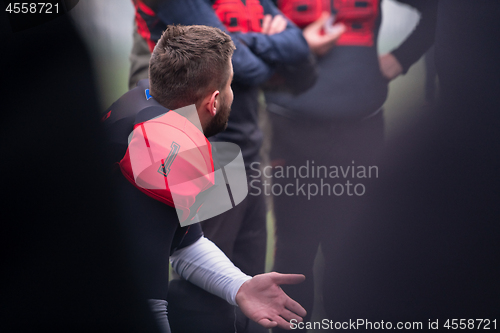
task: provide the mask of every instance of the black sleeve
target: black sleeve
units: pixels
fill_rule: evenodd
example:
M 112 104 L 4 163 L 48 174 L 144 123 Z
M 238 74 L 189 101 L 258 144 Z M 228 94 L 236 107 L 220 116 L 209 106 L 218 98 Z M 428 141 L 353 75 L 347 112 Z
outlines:
M 278 34 L 268 35 L 255 32 L 239 33 L 238 37 L 258 58 L 273 66 L 277 64 L 295 65 L 306 60 L 310 53 L 307 42 L 303 36 L 302 32 L 291 20 L 287 19 L 288 24 L 285 30 Z M 266 15 L 270 14 L 271 16 L 281 15 L 286 18 L 273 4 L 270 0 L 260 0 L 262 6 Z
M 403 72 L 406 73 L 411 66 L 420 59 L 421 56 L 431 47 L 434 42 L 434 38 L 436 26 L 437 14 L 437 0 L 398 0 L 399 2 L 407 4 L 413 7 L 419 11 L 421 15 L 421 18 L 416 28 L 410 35 L 398 48 L 391 52 L 398 60 L 403 68 Z
M 185 227 L 178 228 L 174 236 L 173 240 L 170 254 L 176 251 L 186 247 L 194 243 L 203 236 L 203 234 L 200 223 L 196 223 Z

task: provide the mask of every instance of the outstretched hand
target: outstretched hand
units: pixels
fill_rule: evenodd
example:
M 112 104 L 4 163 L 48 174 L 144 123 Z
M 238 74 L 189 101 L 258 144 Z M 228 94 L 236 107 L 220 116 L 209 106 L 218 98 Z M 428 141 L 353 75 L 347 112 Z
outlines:
M 304 281 L 306 276 L 298 274 L 282 274 L 274 272 L 255 276 L 251 279 L 242 284 L 236 296 L 236 302 L 244 314 L 249 318 L 266 328 L 270 328 L 278 326 L 284 329 L 291 329 L 289 321 L 294 319 L 298 322 L 302 322 L 302 317 L 306 315 L 306 310 L 298 303 L 285 294 L 279 285 L 284 284 L 296 284 Z

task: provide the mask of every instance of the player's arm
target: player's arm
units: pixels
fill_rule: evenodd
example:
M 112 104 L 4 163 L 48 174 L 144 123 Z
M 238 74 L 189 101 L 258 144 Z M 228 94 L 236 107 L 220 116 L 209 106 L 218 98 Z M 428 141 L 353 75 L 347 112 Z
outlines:
M 403 43 L 397 48 L 391 52 L 380 57 L 380 64 L 383 75 L 388 79 L 393 79 L 401 74 L 405 74 L 414 63 L 419 60 L 422 55 L 431 47 L 434 42 L 434 35 L 436 27 L 437 15 L 437 1 L 433 0 L 398 0 L 399 2 L 407 4 L 413 7 L 419 11 L 421 15 L 420 21 L 415 29 Z
M 213 9 L 211 0 L 184 0 L 180 1 L 163 1 L 160 5 L 158 11 L 159 18 L 166 24 L 203 25 L 217 27 L 230 35 L 236 47 L 232 59 L 234 74 L 234 82 L 239 82 L 246 85 L 254 86 L 262 84 L 270 78 L 274 72 L 274 68 L 254 54 L 248 47 L 241 43 L 235 34 L 229 33 L 217 16 Z
M 300 305 L 285 294 L 279 286 L 281 284 L 294 284 L 302 282 L 305 278 L 303 275 L 270 273 L 258 275 L 253 278 L 243 273 L 236 267 L 232 263 L 216 245 L 204 237 L 200 237 L 196 242 L 173 253 L 170 258 L 174 270 L 181 276 L 192 283 L 226 300 L 231 304 L 239 306 L 246 316 L 267 328 L 278 326 L 290 330 L 290 320 L 294 319 L 300 322 L 307 312 Z
M 280 16 L 286 21 L 286 27 L 281 32 L 272 34 L 266 33 L 266 29 L 261 33 L 250 32 L 239 35 L 239 38 L 249 47 L 251 51 L 265 61 L 271 64 L 277 64 L 292 65 L 306 61 L 310 53 L 308 45 L 302 34 L 302 31 L 284 16 L 275 6 L 270 0 L 260 0 L 264 10 L 264 14 L 269 15 L 273 17 Z
M 315 84 L 317 78 L 316 59 L 306 46 L 308 42 L 304 45 L 304 38 L 297 37 L 297 34 L 300 30 L 283 15 L 275 6 L 275 4 L 268 1 L 261 1 L 265 9 L 265 15 L 263 20 L 261 33 L 248 33 L 239 35 L 240 39 L 247 43 L 251 50 L 264 60 L 273 64 L 276 69 L 274 76 L 266 82 L 263 88 L 267 90 L 285 91 L 295 94 L 299 94 L 307 90 Z M 287 44 L 293 46 L 294 42 L 300 46 L 282 55 L 282 50 L 287 50 Z M 302 56 L 301 52 L 307 52 L 306 57 Z M 302 51 L 296 52 L 297 48 Z M 280 45 L 283 41 L 284 45 Z

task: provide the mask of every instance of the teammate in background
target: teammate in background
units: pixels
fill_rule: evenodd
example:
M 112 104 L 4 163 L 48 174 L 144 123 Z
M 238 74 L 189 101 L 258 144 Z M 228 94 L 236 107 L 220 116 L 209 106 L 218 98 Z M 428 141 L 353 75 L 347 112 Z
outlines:
M 191 282 L 239 307 L 246 316 L 267 328 L 277 326 L 289 329 L 289 321 L 293 319 L 300 320 L 305 313 L 304 309 L 280 290 L 279 283 L 299 283 L 305 278 L 301 275 L 286 275 L 275 273 L 257 275 L 253 278 L 243 273 L 210 241 L 204 237 L 198 223 L 185 227 L 180 227 L 176 210 L 177 206 L 172 203 L 175 179 L 167 178 L 162 187 L 150 188 L 144 183 L 158 177 L 160 161 L 154 160 L 144 168 L 140 175 L 134 174 L 134 151 L 141 150 L 143 154 L 153 156 L 161 149 L 162 156 L 168 156 L 173 142 L 195 144 L 194 153 L 188 152 L 191 159 L 178 157 L 169 163 L 169 173 L 183 179 L 201 171 L 201 177 L 182 188 L 187 210 L 199 207 L 203 196 L 217 181 L 210 177 L 209 173 L 214 171 L 210 145 L 206 137 L 217 133 L 226 127 L 233 95 L 230 84 L 233 76 L 231 61 L 234 45 L 229 36 L 217 28 L 202 26 L 168 26 L 150 58 L 150 81 L 145 80 L 114 103 L 107 112 L 103 120 L 109 139 L 109 151 L 121 170 L 114 169 L 114 180 L 120 201 L 122 217 L 132 253 L 139 258 L 149 258 L 134 263 L 134 271 L 139 275 L 152 309 L 163 332 L 170 332 L 167 316 L 168 263 L 169 257 L 176 272 Z M 178 113 L 168 109 L 178 109 L 194 104 L 201 128 Z M 199 155 L 201 163 L 189 163 L 197 151 Z M 204 186 L 198 187 L 199 179 L 205 180 Z M 204 327 L 199 327 L 198 332 L 207 332 Z M 138 162 L 149 163 L 147 158 Z
M 241 1 L 219 0 L 147 1 L 135 0 L 134 4 L 136 9 L 136 22 L 137 30 L 134 37 L 134 46 L 131 57 L 132 63 L 131 79 L 133 84 L 139 79 L 148 77 L 144 67 L 148 60 L 148 50 L 152 51 L 161 33 L 168 24 L 181 24 L 185 25 L 198 24 L 217 27 L 230 35 L 236 47 L 232 60 L 234 71 L 234 79 L 231 86 L 234 93 L 234 101 L 226 130 L 214 136 L 209 140 L 235 143 L 241 148 L 249 182 L 258 174 L 248 166 L 259 161 L 259 152 L 263 139 L 263 134 L 258 125 L 259 95 L 259 87 L 286 66 L 291 67 L 307 62 L 310 57 L 309 48 L 300 30 L 293 24 L 285 19 L 270 0 L 253 0 Z M 218 246 L 243 272 L 252 275 L 264 272 L 267 236 L 266 227 L 266 208 L 264 196 L 249 196 L 230 211 L 201 223 L 204 234 Z M 234 317 L 232 308 L 226 308 L 225 314 L 219 309 L 200 307 L 194 311 L 201 314 L 199 320 L 208 319 L 207 326 L 226 321 L 229 326 L 233 327 L 233 320 L 227 322 L 227 317 Z M 169 298 L 186 299 L 186 293 L 191 294 L 189 286 L 178 280 L 173 282 Z M 179 314 L 176 318 L 194 309 L 195 305 L 187 303 L 186 307 L 171 310 Z M 300 79 L 300 83 L 313 82 L 314 71 L 310 71 Z M 178 325 L 186 332 L 190 331 L 187 326 L 193 322 L 189 316 L 183 316 L 186 320 Z M 175 305 L 179 306 L 184 302 L 178 301 Z M 216 314 L 220 319 L 213 319 Z M 172 327 L 177 324 L 172 320 Z
M 340 222 L 347 226 L 337 249 L 329 276 L 331 280 L 328 301 L 337 321 L 361 318 L 376 321 L 392 322 L 394 332 L 398 321 L 420 322 L 424 331 L 445 331 L 465 328 L 469 331 L 498 330 L 500 307 L 500 241 L 499 171 L 500 167 L 500 80 L 500 23 L 500 2 L 487 0 L 438 0 L 436 31 L 428 31 L 432 40 L 435 33 L 435 51 L 436 67 L 439 78 L 439 98 L 435 111 L 426 113 L 404 131 L 388 141 L 386 149 L 378 164 L 384 172 L 384 178 L 374 182 L 365 196 L 359 199 L 364 208 Z M 371 331 L 368 326 L 362 326 L 358 331 Z
M 374 165 L 374 158 L 383 145 L 384 127 L 382 106 L 386 100 L 389 81 L 402 74 L 425 53 L 433 42 L 424 37 L 436 27 L 425 0 L 405 0 L 400 2 L 409 4 L 421 12 L 421 19 L 419 25 L 400 47 L 388 54 L 378 57 L 377 42 L 381 21 L 381 0 L 354 1 L 290 0 L 277 0 L 278 8 L 290 19 L 303 29 L 303 33 L 311 49 L 317 55 L 319 76 L 314 86 L 306 92 L 298 96 L 280 92 L 267 92 L 266 97 L 274 133 L 271 152 L 271 159 L 274 166 L 292 166 L 299 167 L 304 165 L 349 167 Z M 311 313 L 314 297 L 312 272 L 315 255 L 320 243 L 325 259 L 325 284 L 333 283 L 327 273 L 331 271 L 332 260 L 342 239 L 343 231 L 339 223 L 361 208 L 354 204 L 358 197 L 348 195 L 345 188 L 342 194 L 338 186 L 334 190 L 325 188 L 320 179 L 307 179 L 308 184 L 315 184 L 321 193 L 310 199 L 299 194 L 290 196 L 284 194 L 274 197 L 274 211 L 277 225 L 276 234 L 277 240 L 274 270 L 285 272 L 298 271 L 308 276 L 307 283 L 285 289 Z M 359 183 L 359 179 L 351 179 L 350 171 L 347 179 L 325 179 L 328 185 L 350 181 L 352 185 Z M 273 182 L 284 187 L 296 179 L 274 177 Z M 328 301 L 331 295 L 326 292 L 322 297 Z M 327 314 L 332 315 L 327 303 Z

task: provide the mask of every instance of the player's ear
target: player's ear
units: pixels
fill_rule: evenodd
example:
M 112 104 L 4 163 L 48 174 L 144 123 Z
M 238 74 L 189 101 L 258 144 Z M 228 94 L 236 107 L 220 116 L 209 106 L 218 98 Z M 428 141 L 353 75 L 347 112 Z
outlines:
M 220 93 L 218 90 L 215 90 L 210 96 L 208 104 L 208 111 L 213 118 L 216 115 L 218 107 L 219 107 L 219 101 L 218 97 Z

